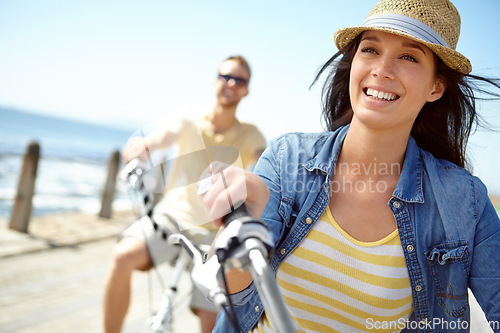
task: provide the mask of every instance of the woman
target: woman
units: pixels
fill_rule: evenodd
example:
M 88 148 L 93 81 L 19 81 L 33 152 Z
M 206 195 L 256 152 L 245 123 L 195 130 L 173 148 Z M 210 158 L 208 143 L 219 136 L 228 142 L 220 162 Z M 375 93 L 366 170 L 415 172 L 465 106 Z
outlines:
M 204 196 L 204 202 L 212 217 L 220 216 L 228 193 L 234 203 L 241 198 L 242 186 L 246 186 L 246 206 L 252 214 L 267 223 L 276 241 L 272 264 L 277 272 L 277 280 L 298 331 L 341 332 L 456 332 L 469 332 L 468 287 L 472 291 L 490 321 L 500 321 L 500 221 L 482 182 L 464 169 L 466 143 L 476 117 L 473 91 L 466 81 L 472 78 L 498 86 L 494 81 L 469 75 L 471 66 L 467 58 L 455 51 L 460 29 L 460 16 L 449 0 L 382 0 L 373 9 L 360 27 L 340 29 L 334 36 L 339 51 L 323 68 L 320 74 L 342 55 L 325 86 L 325 104 L 324 115 L 330 131 L 318 134 L 287 134 L 273 141 L 258 163 L 253 174 L 247 173 L 245 180 L 237 179 L 232 169 L 224 169 L 224 179 L 216 174 L 212 180 L 217 186 L 212 186 Z M 267 332 L 271 330 L 261 302 L 249 277 L 234 277 L 233 271 L 230 286 L 241 332 Z M 232 328 L 226 314 L 220 313 L 215 331 L 228 333 Z M 221 226 L 220 218 L 213 223 Z

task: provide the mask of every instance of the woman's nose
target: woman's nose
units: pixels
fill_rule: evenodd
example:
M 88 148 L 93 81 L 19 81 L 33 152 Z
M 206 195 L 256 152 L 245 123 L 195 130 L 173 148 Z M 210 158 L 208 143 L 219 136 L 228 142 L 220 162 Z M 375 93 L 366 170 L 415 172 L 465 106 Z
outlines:
M 380 58 L 376 63 L 373 69 L 372 70 L 372 74 L 374 77 L 381 78 L 393 79 L 394 77 L 394 61 L 385 57 L 380 57 Z

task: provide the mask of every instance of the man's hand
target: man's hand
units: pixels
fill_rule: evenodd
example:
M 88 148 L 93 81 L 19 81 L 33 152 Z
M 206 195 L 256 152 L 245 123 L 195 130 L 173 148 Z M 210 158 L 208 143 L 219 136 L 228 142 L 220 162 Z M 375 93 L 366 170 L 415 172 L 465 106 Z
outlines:
M 126 164 L 134 158 L 138 158 L 144 161 L 146 161 L 149 159 L 150 149 L 145 138 L 141 137 L 132 137 L 127 143 L 123 150 L 122 154 L 123 158 L 123 162 Z

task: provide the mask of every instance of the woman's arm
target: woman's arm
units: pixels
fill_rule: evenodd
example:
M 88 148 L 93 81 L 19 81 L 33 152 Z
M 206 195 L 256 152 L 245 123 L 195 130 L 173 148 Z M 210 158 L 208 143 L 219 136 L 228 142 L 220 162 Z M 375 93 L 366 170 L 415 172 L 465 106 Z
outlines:
M 500 324 L 500 220 L 498 215 L 487 195 L 485 186 L 479 181 L 476 178 L 474 184 L 475 190 L 477 217 L 477 221 L 473 252 L 472 265 L 469 280 L 469 285 L 476 299 L 483 310 L 488 320 Z

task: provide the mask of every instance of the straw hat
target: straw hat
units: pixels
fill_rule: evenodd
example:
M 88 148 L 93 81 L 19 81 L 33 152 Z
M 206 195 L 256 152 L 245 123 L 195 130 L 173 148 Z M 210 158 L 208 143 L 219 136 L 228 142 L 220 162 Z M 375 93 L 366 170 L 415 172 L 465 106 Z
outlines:
M 334 36 L 335 44 L 339 50 L 348 44 L 363 31 L 372 30 L 387 32 L 414 40 L 425 45 L 441 58 L 447 66 L 464 74 L 470 73 L 472 69 L 470 62 L 467 58 L 455 50 L 460 34 L 460 16 L 457 10 L 449 0 L 381 0 L 370 12 L 367 17 L 359 27 L 344 28 L 337 31 Z

